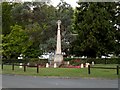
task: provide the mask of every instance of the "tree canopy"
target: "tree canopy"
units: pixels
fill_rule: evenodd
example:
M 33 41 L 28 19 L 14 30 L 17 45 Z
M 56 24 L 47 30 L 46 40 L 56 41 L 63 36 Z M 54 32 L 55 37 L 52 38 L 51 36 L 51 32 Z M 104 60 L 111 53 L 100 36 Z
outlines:
M 94 57 L 103 55 L 107 55 L 109 53 L 114 53 L 116 46 L 116 41 L 115 43 L 116 37 L 116 28 L 113 26 L 117 23 L 114 21 L 118 21 L 116 17 L 115 18 L 116 12 L 116 8 L 118 3 L 112 2 L 113 3 L 107 2 L 83 2 L 85 3 L 78 2 L 79 7 L 77 7 L 74 14 L 73 31 L 77 33 L 78 34 L 77 39 L 75 42 L 76 44 L 74 48 L 72 49 L 76 50 L 76 48 L 84 55 L 90 57 Z
M 24 54 L 26 57 L 35 58 L 46 52 L 55 52 L 56 47 L 57 21 L 59 18 L 62 22 L 61 27 L 62 47 L 62 51 L 69 55 L 83 56 L 94 57 L 100 57 L 103 55 L 107 55 L 110 53 L 112 53 L 119 56 L 120 52 L 120 2 L 78 2 L 78 5 L 74 10 L 71 6 L 71 5 L 62 0 L 60 0 L 60 3 L 55 7 L 48 2 L 26 2 L 22 3 L 6 2 L 2 2 L 2 35 L 1 35 L 3 39 L 2 41 L 2 45 L 3 49 L 2 52 L 4 57 L 9 58 L 17 58 L 20 54 Z
M 2 6 L 3 10 L 2 12 L 3 16 L 3 27 L 2 25 L 3 31 L 2 29 L 3 33 L 3 53 L 4 57 L 8 58 L 12 58 L 12 56 L 14 56 L 14 59 L 22 53 L 27 57 L 33 58 L 31 57 L 36 57 L 36 58 L 45 52 L 54 52 L 54 51 L 56 47 L 56 39 L 57 27 L 57 23 L 56 23 L 58 19 L 61 19 L 62 23 L 61 30 L 62 40 L 64 43 L 63 48 L 62 49 L 64 50 L 69 47 L 66 47 L 65 45 L 66 43 L 65 42 L 69 40 L 70 41 L 66 36 L 69 36 L 71 27 L 71 22 L 73 14 L 73 10 L 71 6 L 65 2 L 64 1 L 60 1 L 60 4 L 56 7 L 53 6 L 47 3 L 43 2 L 26 2 L 22 3 L 6 2 L 2 2 Z

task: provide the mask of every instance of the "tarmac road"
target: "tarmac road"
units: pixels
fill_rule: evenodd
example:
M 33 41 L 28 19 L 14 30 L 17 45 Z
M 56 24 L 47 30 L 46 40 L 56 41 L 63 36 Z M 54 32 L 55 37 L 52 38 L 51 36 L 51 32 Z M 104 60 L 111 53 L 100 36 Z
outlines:
M 118 82 L 117 78 L 116 80 L 100 79 L 90 79 L 74 78 L 67 78 L 47 77 L 49 78 L 45 77 L 26 76 L 14 75 L 2 75 L 2 87 L 5 88 L 118 88 Z

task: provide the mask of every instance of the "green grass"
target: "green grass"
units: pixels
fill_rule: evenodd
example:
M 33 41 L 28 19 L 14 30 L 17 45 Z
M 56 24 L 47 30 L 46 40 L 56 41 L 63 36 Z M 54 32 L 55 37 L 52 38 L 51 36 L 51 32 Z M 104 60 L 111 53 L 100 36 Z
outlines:
M 96 64 L 93 66 L 98 67 L 96 66 L 101 67 L 115 67 L 116 69 L 117 64 Z
M 15 70 L 13 72 L 12 67 L 11 65 L 4 65 L 4 69 L 2 71 L 3 74 L 13 74 L 22 75 L 37 76 L 52 76 L 67 77 L 74 77 L 89 78 L 100 78 L 113 79 L 118 78 L 118 75 L 116 73 L 116 69 L 105 69 L 91 68 L 91 72 L 90 76 L 88 73 L 88 69 L 86 68 L 81 68 L 83 69 L 79 68 L 39 68 L 39 73 L 37 73 L 37 69 L 33 67 L 31 68 L 32 67 L 27 67 L 26 73 L 25 71 L 24 73 L 23 68 L 19 68 L 18 66 L 15 66 Z M 95 65 L 97 68 L 97 66 L 102 67 L 116 67 L 116 65 L 109 64 L 107 65 Z

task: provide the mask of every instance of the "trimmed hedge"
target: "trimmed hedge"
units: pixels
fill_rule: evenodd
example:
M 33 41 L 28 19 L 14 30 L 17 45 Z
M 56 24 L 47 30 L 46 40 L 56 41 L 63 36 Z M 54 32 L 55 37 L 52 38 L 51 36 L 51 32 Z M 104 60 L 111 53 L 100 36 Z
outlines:
M 87 63 L 85 62 L 90 63 L 92 63 L 93 60 L 95 63 L 96 64 L 120 64 L 120 58 L 108 58 L 110 59 L 106 58 L 107 59 L 103 58 L 105 59 L 101 58 L 97 58 L 99 59 L 93 58 L 88 58 L 84 59 L 78 58 L 64 58 L 64 61 L 70 61 L 70 64 L 73 65 L 80 65 L 82 63 Z M 8 60 L 4 59 L 3 58 L 2 63 L 6 64 L 4 63 L 10 63 L 8 64 L 15 63 L 24 63 L 28 64 L 26 63 L 35 64 L 46 65 L 44 64 L 48 63 L 48 59 L 44 59 L 34 58 L 28 58 L 26 59 L 21 60 L 17 59 L 12 59 Z
M 5 63 L 3 64 L 7 63 L 11 64 L 12 63 L 27 63 L 28 61 L 24 59 L 20 60 L 21 59 L 12 59 L 6 60 L 8 59 L 2 59 L 2 63 Z
M 29 61 L 30 66 L 34 66 L 35 64 L 39 64 L 39 65 L 43 66 L 47 65 L 45 64 L 48 63 L 48 59 L 43 59 L 35 58 L 31 58 Z
M 33 64 L 46 64 L 48 61 L 48 59 L 44 59 L 34 58 L 29 58 L 25 59 L 21 59 L 23 60 L 17 59 L 12 59 L 8 60 L 6 59 L 2 59 L 2 63 L 6 64 L 7 62 L 8 64 L 15 63 L 24 63 L 28 64 L 26 63 Z
M 93 63 L 91 62 L 94 61 L 96 65 L 97 64 L 120 64 L 120 58 L 97 58 L 99 59 L 93 58 L 88 58 L 84 59 L 78 58 L 64 58 L 64 61 L 70 61 L 70 64 L 74 64 L 78 63 L 76 64 L 87 63 L 85 62 L 89 63 Z M 77 60 L 80 60 L 80 62 L 73 62 Z

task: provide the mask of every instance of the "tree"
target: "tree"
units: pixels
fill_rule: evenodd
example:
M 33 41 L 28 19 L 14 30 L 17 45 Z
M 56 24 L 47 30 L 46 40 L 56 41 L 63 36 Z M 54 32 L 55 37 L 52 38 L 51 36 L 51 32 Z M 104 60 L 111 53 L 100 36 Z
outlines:
M 56 9 L 51 4 L 50 6 L 45 3 L 39 2 L 35 3 L 37 2 L 32 2 L 30 3 L 26 2 L 19 5 L 16 5 L 14 9 L 12 10 L 13 14 L 12 13 L 13 20 L 14 20 L 16 24 L 18 24 L 22 26 L 29 37 L 29 38 L 32 42 L 33 43 L 29 49 L 27 51 L 26 55 L 29 57 L 37 57 L 38 54 L 38 57 L 41 53 L 40 48 L 40 44 L 45 44 L 48 39 L 49 38 L 54 37 L 56 32 L 54 31 L 56 28 L 56 23 L 54 19 L 55 15 L 55 11 Z
M 45 43 L 48 38 L 49 37 L 54 37 L 56 32 L 56 16 L 55 12 L 56 8 L 51 5 L 47 5 L 47 3 L 41 2 L 26 2 L 15 6 L 12 10 L 12 16 L 15 23 L 23 27 L 24 28 L 25 28 L 35 23 L 38 23 L 42 30 L 41 40 L 43 44 L 44 43 Z M 48 37 L 46 37 L 47 35 Z
M 25 27 L 25 31 L 27 34 L 29 38 L 29 41 L 33 42 L 32 43 L 32 44 L 27 50 L 24 54 L 28 57 L 31 58 L 36 58 L 43 53 L 42 52 L 39 47 L 39 46 L 41 43 L 41 38 L 42 30 L 38 23 L 32 23 L 34 24 L 30 24 Z
M 47 47 L 47 51 L 50 52 L 55 52 L 56 48 L 56 42 L 55 38 L 50 38 L 50 39 L 46 41 Z
M 114 24 L 116 31 L 115 29 L 116 36 L 115 34 L 116 37 L 116 41 L 115 39 L 116 43 L 115 48 L 116 46 L 115 51 L 115 53 L 117 56 L 120 55 L 120 2 L 118 3 L 119 2 L 114 3 L 116 4 L 116 10 L 115 8 L 116 13 L 115 11 L 115 17 L 113 18 L 114 20 Z
M 29 38 L 25 32 L 22 28 L 21 26 L 15 25 L 16 26 L 12 26 L 11 29 L 11 33 L 5 36 L 3 36 L 3 46 L 2 44 L 3 48 L 4 52 L 3 50 L 3 56 L 7 58 L 7 59 L 16 58 L 21 54 L 25 53 L 28 48 L 33 44 L 31 43 L 33 42 L 29 41 Z
M 11 26 L 13 22 L 12 23 L 11 11 L 13 6 L 14 5 L 9 3 L 9 2 L 2 2 L 2 33 L 5 35 L 10 33 L 10 26 Z
M 26 25 L 31 24 L 32 20 L 32 16 L 31 5 L 30 4 L 32 3 L 28 2 L 24 2 L 26 3 L 20 3 L 14 6 L 14 8 L 12 8 L 11 13 L 12 13 L 11 16 L 13 20 L 14 24 L 16 24 L 22 26 L 24 29 Z
M 79 2 L 79 7 L 77 7 L 75 11 L 74 18 L 73 31 L 77 33 L 78 34 L 76 42 L 76 46 L 74 48 L 75 51 L 75 48 L 79 48 L 77 49 L 84 55 L 90 57 L 94 57 L 103 55 L 107 55 L 109 53 L 113 53 L 115 49 L 115 32 L 114 23 L 113 19 L 115 18 L 115 10 L 114 10 L 116 7 L 115 3 L 95 2 L 87 2 L 83 3 Z
M 33 21 L 38 23 L 42 29 L 42 31 L 41 40 L 42 44 L 46 43 L 46 41 L 50 38 L 54 38 L 56 33 L 56 20 L 57 22 L 56 16 L 56 12 L 55 14 L 56 8 L 51 5 L 48 5 L 44 3 L 33 3 L 33 4 L 35 8 L 33 8 L 33 14 L 34 16 Z
M 47 50 L 43 50 L 48 52 L 56 49 L 56 41 L 57 25 L 57 20 L 60 19 L 62 20 L 62 27 L 61 25 L 62 34 L 63 50 L 64 51 L 66 51 L 68 47 L 69 46 L 65 43 L 67 42 L 71 43 L 71 39 L 72 37 L 70 36 L 71 32 L 71 24 L 73 12 L 72 7 L 65 2 L 61 1 L 63 2 L 57 7 L 55 7 L 45 2 L 27 2 L 15 4 L 14 3 L 8 4 L 10 5 L 14 5 L 9 8 L 6 7 L 2 10 L 4 11 L 6 16 L 8 15 L 9 17 L 8 20 L 9 20 L 9 24 L 7 21 L 7 19 L 2 19 L 5 21 L 3 21 L 5 25 L 3 25 L 5 33 L 3 36 L 4 37 L 3 42 L 4 43 L 3 47 L 5 51 L 4 50 L 4 55 L 7 55 L 8 53 L 8 58 L 11 58 L 11 54 L 13 53 L 16 54 L 16 57 L 21 53 L 29 57 L 35 57 L 39 56 L 42 52 L 41 49 L 41 45 L 45 45 L 45 47 L 42 46 L 42 47 Z M 15 44 L 19 44 L 23 41 L 17 42 L 18 37 L 20 37 L 18 33 L 25 34 L 26 38 L 27 36 L 26 42 L 29 46 L 26 47 L 24 52 L 22 49 L 23 48 L 18 45 L 19 46 L 15 46 Z M 9 15 L 7 14 L 6 10 L 10 11 L 7 13 L 11 13 Z M 20 39 L 23 40 L 24 42 L 25 37 L 22 38 Z M 18 31 L 21 29 L 22 29 L 22 33 Z M 14 37 L 15 37 L 12 42 L 11 38 Z M 10 28 L 11 26 L 15 27 L 11 29 Z M 61 18 L 59 18 L 59 16 L 56 15 L 60 15 Z M 9 31 L 7 28 L 9 27 Z M 6 17 L 5 17 L 3 18 L 8 18 Z M 23 43 L 22 45 L 24 46 Z M 62 9 L 62 13 L 61 11 Z M 5 23 L 6 21 L 7 23 Z M 7 25 L 8 27 L 6 27 Z M 6 37 L 5 35 L 6 33 Z M 16 33 L 16 37 L 15 35 Z M 12 45 L 13 43 L 13 47 Z M 8 52 L 7 50 L 8 48 Z M 6 8 L 8 9 L 5 9 Z M 13 30 L 14 29 L 16 30 Z M 10 32 L 7 32 L 8 31 Z M 14 47 L 16 48 L 13 48 Z M 14 50 L 15 49 L 17 50 Z

